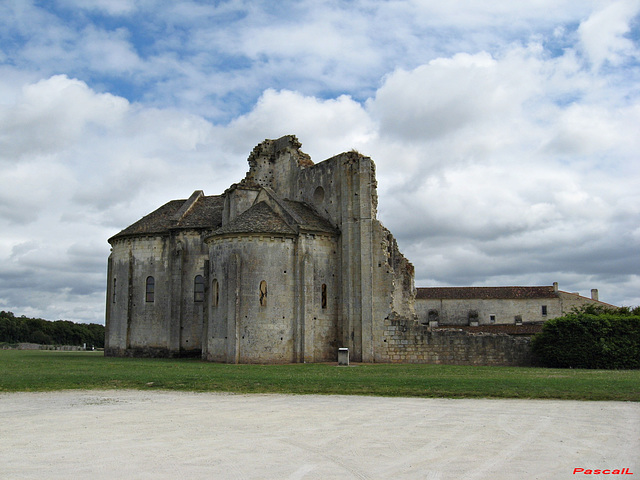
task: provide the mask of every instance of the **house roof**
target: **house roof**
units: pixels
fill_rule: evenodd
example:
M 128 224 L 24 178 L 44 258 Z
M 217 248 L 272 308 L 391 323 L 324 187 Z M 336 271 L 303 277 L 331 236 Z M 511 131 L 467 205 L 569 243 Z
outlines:
M 123 237 L 145 235 L 157 235 L 168 234 L 171 229 L 212 229 L 219 228 L 222 223 L 222 213 L 224 202 L 224 196 L 204 196 L 201 191 L 196 191 L 189 199 L 173 200 L 167 203 L 110 238 L 109 242 Z
M 558 295 L 553 286 L 507 286 L 503 287 L 441 287 L 417 288 L 416 299 L 431 299 L 435 300 L 444 299 L 523 299 L 546 298 L 556 298 Z

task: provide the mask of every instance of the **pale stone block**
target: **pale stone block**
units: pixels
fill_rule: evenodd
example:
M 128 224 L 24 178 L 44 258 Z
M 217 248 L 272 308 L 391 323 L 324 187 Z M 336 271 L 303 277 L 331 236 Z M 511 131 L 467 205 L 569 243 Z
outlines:
M 338 351 L 338 365 L 341 366 L 348 366 L 349 364 L 349 349 L 347 348 L 339 348 Z

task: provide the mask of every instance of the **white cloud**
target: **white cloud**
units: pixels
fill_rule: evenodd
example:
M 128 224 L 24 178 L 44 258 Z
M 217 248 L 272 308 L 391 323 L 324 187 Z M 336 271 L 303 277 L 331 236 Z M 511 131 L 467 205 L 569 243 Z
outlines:
M 20 95 L 12 104 L 0 106 L 0 123 L 2 127 L 0 134 L 4 147 L 0 155 L 0 161 L 14 160 L 20 157 L 55 153 L 65 149 L 76 143 L 92 127 L 108 128 L 117 123 L 128 108 L 128 102 L 124 99 L 108 94 L 96 94 L 89 89 L 85 83 L 62 75 L 57 75 L 45 80 L 24 86 Z
M 295 134 L 303 143 L 303 149 L 311 154 L 316 161 L 321 161 L 342 151 L 363 148 L 376 134 L 376 127 L 362 106 L 346 95 L 334 99 L 326 100 L 305 96 L 297 92 L 268 90 L 263 93 L 252 111 L 230 123 L 224 130 L 238 147 L 238 152 L 247 155 L 257 141 L 251 139 L 277 138 L 289 134 Z
M 578 30 L 583 47 L 595 68 L 599 68 L 606 62 L 616 66 L 630 57 L 638 58 L 638 53 L 631 39 L 625 37 L 630 31 L 630 22 L 640 11 L 640 0 L 622 0 L 614 2 L 595 12 L 586 20 L 582 22 Z
M 108 237 L 171 199 L 186 198 L 195 188 L 216 195 L 245 174 L 247 154 L 262 139 L 295 133 L 316 162 L 354 147 L 376 161 L 380 195 L 379 214 L 417 269 L 417 285 L 452 284 L 548 284 L 557 280 L 570 291 L 598 287 L 603 301 L 639 303 L 639 206 L 640 101 L 637 88 L 637 22 L 638 2 L 587 2 L 538 0 L 526 3 L 478 1 L 310 2 L 224 2 L 217 5 L 188 2 L 70 0 L 45 5 L 23 2 L 0 3 L 0 307 L 20 314 L 101 321 Z
M 122 27 L 113 31 L 108 31 L 89 26 L 81 32 L 82 40 L 78 53 L 82 58 L 82 62 L 96 72 L 106 73 L 110 75 L 119 75 L 138 72 L 143 68 L 142 62 L 129 39 L 130 33 Z

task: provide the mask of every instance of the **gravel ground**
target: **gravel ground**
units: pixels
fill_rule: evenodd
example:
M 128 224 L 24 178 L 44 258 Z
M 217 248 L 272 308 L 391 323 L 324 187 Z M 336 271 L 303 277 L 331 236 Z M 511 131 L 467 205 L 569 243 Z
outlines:
M 640 478 L 640 404 L 627 402 L 594 402 L 525 400 L 382 398 L 378 397 L 205 394 L 147 391 L 69 391 L 50 393 L 22 393 L 0 394 L 0 478 L 15 479 L 328 479 L 427 479 L 431 480 L 623 478 Z M 575 468 L 610 470 L 628 468 L 629 474 L 587 475 L 573 472 Z

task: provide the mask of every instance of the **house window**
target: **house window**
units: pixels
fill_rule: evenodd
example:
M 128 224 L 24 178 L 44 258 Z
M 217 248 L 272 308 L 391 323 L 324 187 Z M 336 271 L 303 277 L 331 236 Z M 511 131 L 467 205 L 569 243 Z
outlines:
M 491 315 L 489 316 L 490 318 L 490 323 L 492 323 L 492 324 L 496 322 L 496 315 Z
M 219 299 L 219 285 L 217 279 L 214 279 L 212 283 L 212 306 L 214 307 L 218 307 Z
M 259 298 L 260 306 L 265 307 L 267 306 L 267 284 L 264 280 L 260 282 L 259 291 Z
M 547 316 L 547 305 L 542 305 L 541 308 L 541 312 L 543 316 Z
M 194 281 L 194 302 L 204 302 L 204 277 L 201 275 L 196 275 Z
M 154 302 L 155 288 L 155 284 L 154 277 L 150 276 L 146 278 L 146 286 L 145 301 L 148 302 Z
M 116 278 L 114 278 L 113 281 L 112 299 L 112 303 L 116 304 Z
M 321 291 L 321 307 L 322 309 L 326 309 L 327 307 L 327 288 L 326 284 L 322 284 Z

